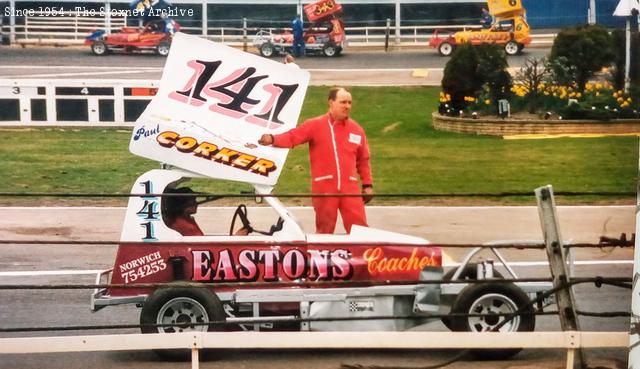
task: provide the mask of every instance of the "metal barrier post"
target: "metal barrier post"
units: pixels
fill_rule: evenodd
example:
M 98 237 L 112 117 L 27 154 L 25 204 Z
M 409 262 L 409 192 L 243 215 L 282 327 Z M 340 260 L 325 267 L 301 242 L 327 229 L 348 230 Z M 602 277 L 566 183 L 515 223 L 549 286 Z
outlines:
M 401 10 L 400 1 L 396 0 L 395 7 L 395 45 L 400 45 L 401 41 Z
M 631 302 L 631 319 L 630 323 L 629 352 L 628 364 L 629 368 L 636 368 L 640 366 L 640 285 L 639 281 L 640 275 L 640 236 L 639 228 L 640 230 L 640 181 L 638 181 L 637 186 L 636 222 L 636 235 L 634 253 L 633 282 Z M 640 172 L 640 161 L 639 163 L 639 174 Z
M 389 41 L 390 31 L 390 20 L 388 17 L 386 22 L 385 39 L 385 52 L 388 52 Z
M 206 38 L 206 37 L 208 33 L 208 16 L 207 12 L 208 12 L 207 6 L 207 2 L 203 0 L 202 7 L 202 14 L 201 18 L 202 26 L 202 33 L 201 31 L 202 36 Z
M 197 347 L 193 347 L 192 350 L 192 369 L 199 369 L 199 350 Z
M 545 242 L 554 288 L 559 288 L 568 284 L 569 278 L 567 271 L 565 252 L 561 237 L 554 196 L 553 195 L 553 189 L 551 185 L 537 188 L 535 191 L 542 230 Z M 556 297 L 559 313 L 561 327 L 563 331 L 580 331 L 575 305 L 575 299 L 572 288 L 560 288 L 556 293 Z M 575 353 L 567 352 L 567 367 L 576 368 L 582 368 L 584 361 L 582 351 L 578 349 Z
M 245 51 L 246 52 L 248 48 L 247 41 L 247 19 L 245 18 L 243 18 L 243 51 Z

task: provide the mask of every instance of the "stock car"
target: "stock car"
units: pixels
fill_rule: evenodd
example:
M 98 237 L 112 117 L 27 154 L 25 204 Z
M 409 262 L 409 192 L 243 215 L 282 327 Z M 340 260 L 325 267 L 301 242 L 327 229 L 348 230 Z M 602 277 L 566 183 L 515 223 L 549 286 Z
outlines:
M 304 11 L 311 24 L 303 33 L 303 38 L 305 42 L 305 54 L 321 54 L 329 57 L 334 56 L 339 56 L 343 50 L 346 44 L 346 37 L 344 29 L 344 24 L 338 16 L 342 13 L 342 6 L 334 0 L 320 0 L 314 3 L 304 5 Z M 293 34 L 288 31 L 277 31 L 260 29 L 254 38 L 253 43 L 258 49 L 261 55 L 268 58 L 276 54 L 292 53 L 293 49 Z
M 344 49 L 346 37 L 345 36 L 343 22 L 339 19 L 336 18 L 316 23 L 306 29 L 303 35 L 305 42 L 305 54 L 319 54 L 330 57 L 340 55 Z M 256 35 L 253 42 L 263 57 L 271 57 L 277 54 L 293 53 L 293 34 L 288 31 L 275 32 L 271 30 L 261 29 Z
M 488 262 L 472 264 L 480 248 L 472 250 L 457 268 L 443 273 L 443 249 L 425 239 L 373 227 L 353 226 L 349 234 L 316 234 L 305 232 L 300 222 L 272 192 L 285 165 L 289 150 L 256 144 L 264 132 L 281 133 L 296 126 L 310 77 L 309 72 L 194 36 L 177 33 L 165 66 L 172 73 L 164 73 L 158 91 L 136 122 L 129 144 L 130 153 L 164 164 L 161 169 L 154 169 L 140 175 L 132 186 L 113 267 L 96 274 L 96 284 L 109 286 L 93 291 L 90 309 L 97 311 L 113 305 L 134 304 L 141 307 L 140 320 L 142 333 L 164 333 L 223 330 L 382 331 L 402 331 L 427 323 L 439 321 L 441 314 L 455 313 L 470 314 L 445 317 L 442 322 L 453 331 L 533 331 L 536 315 L 524 314 L 507 321 L 505 315 L 521 311 L 527 313 L 543 309 L 548 300 L 534 307 L 529 304 L 532 298 L 551 287 L 551 283 L 457 283 L 459 279 L 489 279 L 501 277 Z M 187 237 L 172 228 L 166 199 L 187 181 L 196 191 L 220 180 L 236 182 L 237 187 L 250 185 L 257 196 L 263 197 L 272 215 L 272 226 L 253 226 L 245 205 L 238 201 L 235 213 L 227 219 L 216 218 L 216 225 L 229 224 L 228 232 Z M 517 349 L 478 351 L 488 357 L 505 357 L 515 354 Z M 511 278 L 518 278 L 497 250 L 492 250 Z M 247 235 L 237 235 L 240 222 L 246 230 L 257 229 Z M 184 352 L 160 351 L 161 355 L 180 356 Z M 199 191 L 202 202 L 216 199 Z
M 170 49 L 173 34 L 181 28 L 175 21 L 168 19 L 159 19 L 153 21 L 147 22 L 143 28 L 133 27 L 122 27 L 119 32 L 111 34 L 106 34 L 104 30 L 97 30 L 93 32 L 85 38 L 84 45 L 89 46 L 95 55 L 102 56 L 116 51 L 133 52 L 139 52 L 150 51 L 162 56 L 167 56 Z
M 264 331 L 279 330 L 326 331 L 401 331 L 436 320 L 429 315 L 450 313 L 483 314 L 487 316 L 442 318 L 443 323 L 453 331 L 490 331 L 504 320 L 504 316 L 522 309 L 538 293 L 551 287 L 548 283 L 487 283 L 481 284 L 447 283 L 451 280 L 502 277 L 498 271 L 491 272 L 487 265 L 468 262 L 480 249 L 474 250 L 459 267 L 443 275 L 441 248 L 421 238 L 355 225 L 350 234 L 306 234 L 295 217 L 276 197 L 264 197 L 277 218 L 269 232 L 255 232 L 245 236 L 234 235 L 234 224 L 242 223 L 245 228 L 252 229 L 245 205 L 240 204 L 234 214 L 228 235 L 183 236 L 167 226 L 163 193 L 187 180 L 203 176 L 175 168 L 152 170 L 140 176 L 134 184 L 128 205 L 121 238 L 113 268 L 96 275 L 96 284 L 127 285 L 131 288 L 110 287 L 96 290 L 91 299 L 92 311 L 119 304 L 136 304 L 141 307 L 140 321 L 143 333 L 167 333 L 193 331 L 232 330 Z M 501 327 L 499 332 L 534 331 L 535 315 L 521 315 Z M 504 358 L 518 353 L 517 349 L 477 350 L 478 355 L 490 358 Z M 172 283 L 170 287 L 135 287 L 135 284 Z M 257 194 L 270 194 L 271 187 L 254 185 Z M 185 353 L 162 350 L 158 354 L 174 358 Z M 209 288 L 191 288 L 188 283 L 209 283 Z M 397 317 L 393 319 L 362 319 L 381 316 Z M 215 321 L 228 325 L 200 325 Z M 535 308 L 530 306 L 523 312 L 532 314 Z M 165 324 L 155 328 L 148 324 Z M 432 282 L 444 279 L 442 284 Z M 485 271 L 478 275 L 477 268 Z M 500 254 L 493 250 L 502 262 Z

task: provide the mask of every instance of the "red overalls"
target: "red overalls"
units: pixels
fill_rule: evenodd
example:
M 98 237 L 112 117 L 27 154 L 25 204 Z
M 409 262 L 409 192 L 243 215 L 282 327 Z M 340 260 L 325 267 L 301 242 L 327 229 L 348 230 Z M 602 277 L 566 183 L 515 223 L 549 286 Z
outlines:
M 363 185 L 372 185 L 369 148 L 364 131 L 361 126 L 351 119 L 340 121 L 332 122 L 329 113 L 321 116 L 307 120 L 303 124 L 280 135 L 274 135 L 273 146 L 291 148 L 303 143 L 309 142 L 309 155 L 311 167 L 312 189 L 313 194 L 330 193 L 360 194 L 361 190 L 357 180 L 359 175 Z M 347 233 L 349 233 L 353 224 L 367 226 L 364 204 L 362 197 L 314 197 L 312 201 L 316 215 L 316 233 L 334 233 L 337 217 L 337 211 L 339 210 Z
M 178 216 L 172 223 L 167 226 L 172 229 L 176 230 L 178 232 L 183 236 L 203 236 L 204 234 L 195 221 L 191 216 L 186 217 L 184 216 Z

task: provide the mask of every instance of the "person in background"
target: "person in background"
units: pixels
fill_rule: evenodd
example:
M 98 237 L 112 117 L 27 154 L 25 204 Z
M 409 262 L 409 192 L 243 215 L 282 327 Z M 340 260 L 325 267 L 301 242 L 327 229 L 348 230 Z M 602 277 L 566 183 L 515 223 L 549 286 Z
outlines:
M 292 29 L 294 38 L 293 39 L 293 44 L 292 49 L 295 57 L 299 57 L 305 54 L 305 43 L 303 35 L 304 32 L 303 23 L 299 14 L 298 13 L 292 22 Z
M 486 29 L 491 28 L 492 22 L 493 20 L 491 15 L 487 9 L 483 7 L 482 9 L 482 13 L 480 23 L 482 26 L 482 28 Z
M 367 226 L 364 204 L 372 199 L 373 191 L 369 148 L 364 130 L 361 126 L 350 118 L 352 99 L 350 92 L 344 88 L 337 87 L 330 90 L 328 98 L 329 113 L 308 120 L 298 127 L 277 135 L 265 134 L 260 137 L 259 144 L 287 148 L 291 148 L 308 142 L 311 170 L 313 194 L 328 194 L 332 193 L 349 194 L 363 193 L 363 196 L 339 197 L 313 197 L 312 201 L 316 217 L 316 233 L 334 233 L 338 210 L 342 218 L 345 230 L 350 233 L 353 225 Z M 361 190 L 358 184 L 358 175 L 362 184 Z
M 284 58 L 283 63 L 294 68 L 299 68 L 299 67 L 295 62 L 295 58 L 290 54 L 286 54 Z

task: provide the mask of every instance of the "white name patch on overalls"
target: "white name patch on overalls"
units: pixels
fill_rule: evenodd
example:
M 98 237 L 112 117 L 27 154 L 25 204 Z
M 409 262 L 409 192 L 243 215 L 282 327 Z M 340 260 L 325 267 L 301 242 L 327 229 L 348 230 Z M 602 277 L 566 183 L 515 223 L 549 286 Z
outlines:
M 361 144 L 361 140 L 362 138 L 361 136 L 356 134 L 350 133 L 349 136 L 349 141 L 350 143 L 359 144 L 357 145 Z

